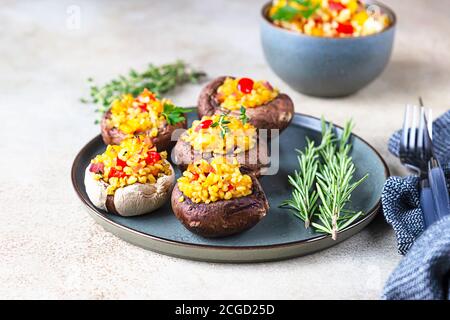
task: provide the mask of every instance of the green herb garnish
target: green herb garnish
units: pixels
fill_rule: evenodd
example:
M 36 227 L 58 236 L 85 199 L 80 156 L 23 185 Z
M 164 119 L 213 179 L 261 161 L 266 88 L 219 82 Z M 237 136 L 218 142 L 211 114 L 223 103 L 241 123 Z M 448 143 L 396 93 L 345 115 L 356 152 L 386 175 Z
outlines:
M 212 123 L 211 126 L 212 127 L 219 127 L 220 131 L 221 138 L 223 139 L 225 136 L 228 131 L 229 133 L 229 129 L 227 125 L 231 122 L 230 121 L 225 119 L 225 115 L 221 114 L 218 121 Z
M 244 125 L 248 122 L 249 119 L 247 115 L 246 114 L 246 108 L 243 106 L 241 106 L 240 109 L 240 114 L 239 118 Z
M 295 171 L 293 176 L 288 177 L 290 183 L 294 188 L 291 199 L 285 201 L 280 205 L 290 207 L 293 211 L 294 215 L 305 222 L 305 227 L 313 226 L 315 231 L 330 234 L 335 241 L 338 232 L 348 226 L 364 213 L 345 209 L 350 200 L 352 192 L 367 178 L 367 174 L 357 181 L 353 182 L 355 167 L 349 154 L 351 149 L 350 139 L 353 123 L 349 120 L 345 125 L 341 137 L 337 140 L 332 125 L 327 125 L 322 118 L 322 142 L 316 147 L 312 141 L 307 140 L 307 145 L 304 151 L 297 150 L 300 171 Z
M 90 84 L 90 99 L 83 98 L 79 100 L 84 103 L 93 103 L 97 105 L 97 111 L 99 114 L 99 119 L 108 110 L 111 104 L 115 99 L 119 98 L 124 94 L 131 94 L 135 97 L 146 88 L 154 93 L 159 97 L 163 94 L 173 89 L 177 86 L 182 85 L 189 82 L 193 83 L 197 83 L 200 79 L 206 75 L 204 72 L 190 69 L 183 61 L 178 61 L 174 63 L 157 66 L 151 64 L 142 73 L 135 70 L 130 70 L 127 76 L 120 75 L 116 78 L 100 86 L 93 84 L 93 79 L 89 77 L 88 81 Z
M 184 108 L 175 106 L 171 104 L 166 103 L 165 102 L 163 111 L 161 114 L 165 117 L 168 124 L 171 125 L 177 124 L 177 123 L 185 121 L 184 113 L 188 113 L 192 112 L 196 110 L 196 108 Z
M 298 153 L 298 160 L 300 171 L 295 170 L 295 171 L 293 176 L 288 176 L 289 183 L 293 186 L 292 199 L 287 200 L 282 203 L 283 206 L 289 206 L 295 210 L 292 210 L 293 214 L 305 222 L 305 228 L 309 228 L 312 215 L 316 210 L 318 195 L 314 187 L 315 178 L 318 168 L 318 156 L 313 141 L 308 141 L 307 146 L 304 151 L 296 150 Z
M 297 4 L 301 6 L 301 8 L 294 7 L 288 4 L 287 4 L 276 11 L 271 17 L 274 20 L 291 21 L 297 17 L 302 17 L 306 19 L 310 18 L 320 7 L 320 4 L 310 0 L 294 0 Z

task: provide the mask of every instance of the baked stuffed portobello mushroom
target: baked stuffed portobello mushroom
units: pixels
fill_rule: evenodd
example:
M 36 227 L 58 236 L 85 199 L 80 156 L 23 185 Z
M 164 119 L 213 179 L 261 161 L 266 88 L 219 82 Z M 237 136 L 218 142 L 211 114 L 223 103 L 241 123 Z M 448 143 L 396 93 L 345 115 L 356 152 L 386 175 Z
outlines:
M 256 129 L 249 121 L 244 109 L 238 118 L 233 116 L 216 114 L 211 116 L 205 116 L 198 120 L 194 121 L 191 127 L 180 136 L 172 152 L 172 158 L 177 165 L 184 171 L 189 164 L 201 159 L 209 160 L 217 156 L 227 155 L 236 158 L 243 171 L 259 176 L 262 172 L 269 164 L 268 147 L 265 139 L 260 139 Z
M 171 200 L 172 208 L 175 215 L 188 230 L 205 237 L 223 237 L 242 232 L 251 228 L 255 225 L 267 214 L 269 207 L 268 202 L 260 184 L 254 176 L 241 173 L 238 160 L 224 157 L 216 157 L 209 162 L 202 160 L 192 163 L 178 180 L 173 190 Z
M 252 125 L 259 129 L 278 129 L 281 133 L 290 123 L 294 114 L 294 104 L 288 95 L 281 93 L 276 89 L 267 81 L 257 81 L 247 78 L 238 78 L 227 76 L 221 76 L 208 83 L 203 89 L 200 94 L 198 102 L 198 111 L 199 117 L 208 116 L 218 113 L 226 113 L 238 116 L 241 107 L 244 107 Z
M 170 163 L 166 160 L 167 152 L 158 152 L 153 146 L 149 137 L 141 136 L 124 140 L 118 145 L 108 145 L 104 153 L 96 156 L 86 168 L 84 181 L 88 197 L 96 207 L 105 211 L 123 216 L 135 216 L 149 213 L 161 207 L 170 197 L 175 181 L 174 171 Z
M 101 133 L 104 143 L 108 145 L 112 144 L 116 145 L 121 143 L 124 139 L 139 135 L 145 135 L 149 137 L 156 148 L 160 151 L 170 151 L 175 144 L 171 138 L 173 132 L 177 129 L 186 128 L 186 121 L 183 112 L 183 108 L 176 107 L 169 99 L 158 99 L 155 94 L 146 89 L 135 98 L 130 94 L 126 94 L 112 103 L 111 107 L 104 115 L 101 121 Z

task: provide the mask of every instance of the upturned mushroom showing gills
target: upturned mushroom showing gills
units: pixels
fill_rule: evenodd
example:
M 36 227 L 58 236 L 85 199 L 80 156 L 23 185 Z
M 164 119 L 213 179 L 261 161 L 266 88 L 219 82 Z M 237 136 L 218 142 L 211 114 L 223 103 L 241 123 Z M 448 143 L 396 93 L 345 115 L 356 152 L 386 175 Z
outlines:
M 245 109 L 242 109 L 239 118 L 232 116 L 215 114 L 211 116 L 205 116 L 198 120 L 194 121 L 191 127 L 180 136 L 172 152 L 173 158 L 176 164 L 183 170 L 187 168 L 188 164 L 200 159 L 204 159 L 209 160 L 216 156 L 226 155 L 235 157 L 241 166 L 242 170 L 248 173 L 252 173 L 259 176 L 265 167 L 269 165 L 269 159 L 266 139 L 259 139 L 256 128 L 251 124 L 245 114 Z
M 96 156 L 86 168 L 84 181 L 88 197 L 97 208 L 123 216 L 135 216 L 149 213 L 161 207 L 169 198 L 175 182 L 174 170 L 167 160 L 167 152 L 157 152 L 148 136 L 140 136 L 124 140 L 118 145 L 109 145 L 104 153 Z
M 153 143 L 159 151 L 169 151 L 174 146 L 175 142 L 170 138 L 175 129 L 186 128 L 186 120 L 183 113 L 185 109 L 174 106 L 170 100 L 166 99 L 158 99 L 155 94 L 146 89 L 135 98 L 130 94 L 126 94 L 113 102 L 110 108 L 103 117 L 101 123 L 101 132 L 103 140 L 106 144 L 118 144 L 125 139 L 137 135 L 144 134 L 150 137 Z
M 175 215 L 187 229 L 204 237 L 222 237 L 242 232 L 253 227 L 267 214 L 269 207 L 266 197 L 258 180 L 252 175 L 243 174 L 236 159 L 228 159 L 224 157 L 216 157 L 209 162 L 202 160 L 192 163 L 178 180 L 173 190 L 171 200 L 172 208 Z
M 200 94 L 198 102 L 198 109 L 199 117 L 208 116 L 218 113 L 227 113 L 231 115 L 239 116 L 240 108 L 244 107 L 250 123 L 259 129 L 278 129 L 281 133 L 290 123 L 294 114 L 294 106 L 292 101 L 289 96 L 280 92 L 276 89 L 267 81 L 255 81 L 249 78 L 238 78 L 222 76 L 213 80 L 204 87 Z

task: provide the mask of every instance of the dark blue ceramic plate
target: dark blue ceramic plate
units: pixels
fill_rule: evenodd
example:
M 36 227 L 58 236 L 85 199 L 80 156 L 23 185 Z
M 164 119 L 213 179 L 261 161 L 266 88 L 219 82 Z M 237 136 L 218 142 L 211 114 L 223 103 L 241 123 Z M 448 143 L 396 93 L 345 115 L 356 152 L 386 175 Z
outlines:
M 107 230 L 127 241 L 147 249 L 174 256 L 190 259 L 223 262 L 254 262 L 283 259 L 299 256 L 330 247 L 339 242 L 344 240 L 360 231 L 374 218 L 379 208 L 382 187 L 388 175 L 388 169 L 381 157 L 368 143 L 355 135 L 352 154 L 356 167 L 355 179 L 362 177 L 365 173 L 369 173 L 369 178 L 353 192 L 351 207 L 356 210 L 363 210 L 365 215 L 346 229 L 339 233 L 337 241 L 332 240 L 330 236 L 315 233 L 304 228 L 303 222 L 292 216 L 289 211 L 278 207 L 281 202 L 290 197 L 291 190 L 287 180 L 287 175 L 293 172 L 298 166 L 294 148 L 304 149 L 306 136 L 317 141 L 320 137 L 320 120 L 306 115 L 296 114 L 291 125 L 280 135 L 280 169 L 277 175 L 262 177 L 261 182 L 270 204 L 269 214 L 253 228 L 241 234 L 220 239 L 206 239 L 189 232 L 174 216 L 169 203 L 155 212 L 145 216 L 125 218 L 109 214 L 93 206 L 86 193 L 83 180 L 85 169 L 91 158 L 104 151 L 105 147 L 100 135 L 91 140 L 80 152 L 75 159 L 72 168 L 72 178 L 74 189 L 92 217 Z M 193 115 L 189 120 L 193 120 Z

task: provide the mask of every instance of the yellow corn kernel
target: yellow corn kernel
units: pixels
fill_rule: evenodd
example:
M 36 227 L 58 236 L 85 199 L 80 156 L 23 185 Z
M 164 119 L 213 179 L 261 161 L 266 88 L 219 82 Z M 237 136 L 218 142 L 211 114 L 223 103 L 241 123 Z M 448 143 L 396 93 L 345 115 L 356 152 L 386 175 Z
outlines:
M 139 182 L 140 183 L 145 184 L 147 181 L 147 176 L 139 176 L 138 180 Z
M 148 182 L 152 184 L 156 182 L 156 178 L 151 174 L 150 174 L 146 177 L 148 178 Z
M 123 170 L 127 175 L 131 175 L 133 172 L 132 168 L 127 166 L 127 168 L 126 166 Z
M 128 184 L 130 185 L 136 183 L 138 180 L 136 176 L 130 176 L 127 181 Z

